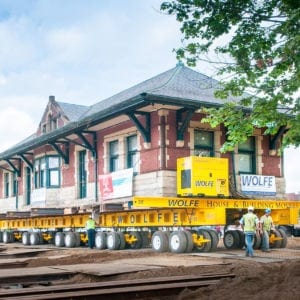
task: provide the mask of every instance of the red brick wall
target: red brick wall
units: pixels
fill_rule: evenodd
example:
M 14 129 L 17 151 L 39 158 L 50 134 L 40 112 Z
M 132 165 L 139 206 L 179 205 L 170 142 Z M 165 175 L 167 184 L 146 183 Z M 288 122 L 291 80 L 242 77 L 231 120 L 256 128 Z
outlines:
M 51 152 L 55 150 L 51 147 L 53 146 L 48 145 L 44 145 L 46 146 L 43 146 L 34 150 L 33 152 L 34 152 L 33 158 L 34 158 L 38 156 L 42 156 L 46 154 L 47 152 Z
M 152 172 L 160 169 L 160 162 L 159 160 L 160 150 L 157 146 L 156 148 L 142 150 L 140 154 L 140 158 L 141 164 L 140 173 L 143 173 Z
M 69 164 L 67 165 L 65 165 L 62 159 L 62 183 L 61 181 L 62 187 L 67 187 L 74 186 L 75 184 L 75 179 L 74 177 L 76 165 L 75 158 L 75 145 L 71 143 L 70 142 L 69 151 Z
M 144 139 L 142 138 L 141 144 L 140 160 L 141 164 L 140 165 L 140 173 L 144 173 L 151 172 L 161 169 L 160 154 L 161 156 L 160 149 L 160 132 L 159 128 L 160 124 L 160 119 L 157 112 L 153 112 L 152 114 L 151 112 L 151 138 L 150 149 L 145 148 L 144 145 Z
M 97 132 L 97 148 L 98 166 L 98 174 L 103 174 L 104 164 L 103 156 L 104 154 L 104 149 L 103 145 L 104 141 L 104 134 L 99 132 Z
M 153 112 L 152 114 L 151 112 L 151 147 L 152 149 L 156 149 L 160 147 L 160 118 L 157 112 Z
M 169 114 L 167 118 L 168 123 L 167 138 L 168 142 L 169 140 L 168 150 L 167 155 L 168 153 L 167 169 L 172 170 L 176 170 L 177 166 L 177 158 L 189 156 L 190 154 L 190 150 L 188 147 L 188 145 L 190 141 L 190 136 L 187 130 L 184 134 L 184 143 L 183 147 L 178 147 L 176 146 L 177 138 L 177 130 L 178 132 L 176 121 L 176 112 L 174 111 L 169 111 Z
M 21 167 L 20 171 L 21 173 L 19 178 L 18 176 L 18 195 L 22 195 L 23 193 L 23 183 L 25 179 L 25 178 L 24 174 L 25 175 L 23 171 L 24 171 L 24 164 L 22 160 L 21 162 L 20 169 Z
M 95 160 L 93 156 L 91 151 L 87 151 L 88 167 L 88 174 L 89 174 L 88 178 L 88 182 L 95 182 L 97 175 L 95 175 Z
M 276 154 L 277 155 L 271 156 L 269 154 L 269 136 L 263 136 L 262 145 L 263 154 L 262 155 L 262 161 L 263 165 L 262 170 L 262 175 L 271 176 L 281 177 L 281 171 L 279 167 L 281 163 L 281 157 Z

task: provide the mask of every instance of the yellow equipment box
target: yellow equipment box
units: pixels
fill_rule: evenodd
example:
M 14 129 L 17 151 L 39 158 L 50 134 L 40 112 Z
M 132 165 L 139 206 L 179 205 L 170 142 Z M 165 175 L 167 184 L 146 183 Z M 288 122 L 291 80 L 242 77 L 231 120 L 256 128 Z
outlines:
M 195 156 L 186 157 L 177 159 L 177 195 L 184 197 L 188 196 L 207 197 L 229 197 L 228 166 L 228 160 L 225 158 L 201 157 Z

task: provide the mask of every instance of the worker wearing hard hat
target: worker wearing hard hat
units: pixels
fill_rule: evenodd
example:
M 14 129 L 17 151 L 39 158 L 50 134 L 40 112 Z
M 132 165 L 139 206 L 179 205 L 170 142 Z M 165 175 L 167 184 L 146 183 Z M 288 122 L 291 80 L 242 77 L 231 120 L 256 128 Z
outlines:
M 271 210 L 272 209 L 269 208 L 265 209 L 265 213 L 260 219 L 260 226 L 262 234 L 262 245 L 261 250 L 264 252 L 270 252 L 269 245 L 269 238 L 271 229 L 275 226 L 274 225 L 271 215 Z
M 93 249 L 95 245 L 95 232 L 96 222 L 93 218 L 93 215 L 90 215 L 89 218 L 86 223 L 86 227 L 88 239 L 88 245 L 90 249 Z
M 259 230 L 259 221 L 258 217 L 254 214 L 254 209 L 251 205 L 248 208 L 248 213 L 244 214 L 241 219 L 240 222 L 241 225 L 245 235 L 246 252 L 246 256 L 249 257 L 253 257 L 254 255 L 253 245 L 254 243 L 254 237 L 256 233 L 256 230 Z

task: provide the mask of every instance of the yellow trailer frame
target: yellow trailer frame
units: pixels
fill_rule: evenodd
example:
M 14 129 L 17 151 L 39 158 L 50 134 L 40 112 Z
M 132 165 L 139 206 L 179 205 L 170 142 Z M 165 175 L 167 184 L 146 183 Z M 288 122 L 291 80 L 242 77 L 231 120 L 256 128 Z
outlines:
M 42 216 L 20 217 L 7 217 L 0 220 L 0 229 L 4 230 L 11 229 L 9 230 L 17 229 L 21 231 L 31 229 L 55 229 L 62 228 L 60 229 L 67 228 L 84 228 L 87 220 L 88 220 L 90 214 L 75 214 L 53 215 Z
M 256 212 L 259 216 L 263 214 L 265 208 L 271 208 L 273 221 L 277 225 L 297 225 L 299 219 L 300 201 L 231 199 L 205 198 L 153 197 L 148 197 L 133 197 L 132 205 L 133 209 L 118 211 L 110 211 L 101 213 L 97 222 L 99 226 L 105 228 L 109 227 L 113 228 L 118 227 L 152 227 L 189 226 L 224 225 L 233 225 L 240 216 L 246 212 L 248 206 L 253 206 Z M 46 229 L 85 228 L 86 221 L 88 220 L 89 214 L 68 214 L 64 215 L 24 217 L 19 218 L 15 217 L 10 217 L 0 220 L 0 230 L 15 229 L 19 230 L 40 229 Z
M 217 246 L 217 233 L 208 228 L 219 225 L 239 225 L 239 220 L 247 210 L 248 206 L 253 206 L 257 215 L 261 216 L 266 208 L 271 208 L 273 220 L 276 226 L 283 225 L 290 226 L 298 224 L 300 205 L 300 201 L 269 200 L 236 199 L 169 197 L 143 197 L 134 197 L 132 203 L 132 209 L 117 211 L 100 212 L 96 237 L 100 242 L 100 249 L 106 246 L 110 249 L 123 249 L 126 244 L 135 249 L 147 244 L 151 240 L 152 248 L 156 251 L 166 251 L 170 248 L 174 252 L 189 252 L 194 247 L 201 251 L 214 251 Z M 88 213 L 77 214 L 23 217 L 6 217 L 0 220 L 0 227 L 1 233 L 6 234 L 6 240 L 22 240 L 23 244 L 28 244 L 30 235 L 34 243 L 38 243 L 40 239 L 45 242 L 53 241 L 57 237 L 59 247 L 64 244 L 68 247 L 75 247 L 81 243 L 87 243 L 87 235 L 85 231 L 85 224 L 89 217 Z M 242 241 L 241 233 L 237 226 L 226 232 L 228 240 L 226 247 L 231 247 L 230 240 L 234 241 L 232 247 L 237 247 L 238 242 Z M 286 241 L 286 234 L 280 228 L 270 235 L 270 242 L 276 245 L 278 241 L 278 247 L 285 247 Z M 67 237 L 68 245 L 62 241 Z M 37 230 L 41 234 L 36 234 Z
M 166 220 L 173 220 L 176 225 L 183 224 L 188 226 L 211 225 L 229 225 L 246 211 L 249 206 L 253 206 L 258 216 L 261 216 L 266 208 L 270 208 L 272 211 L 272 216 L 273 220 L 276 225 L 293 225 L 298 224 L 299 220 L 300 201 L 271 200 L 233 199 L 207 198 L 195 198 L 163 197 L 134 197 L 132 205 L 134 208 L 138 208 L 142 210 L 141 214 L 147 221 L 150 216 L 146 218 L 149 214 L 153 215 L 153 208 L 164 210 L 163 213 L 167 216 Z M 157 224 L 161 224 L 160 218 L 156 216 Z M 139 219 L 144 220 L 141 217 Z

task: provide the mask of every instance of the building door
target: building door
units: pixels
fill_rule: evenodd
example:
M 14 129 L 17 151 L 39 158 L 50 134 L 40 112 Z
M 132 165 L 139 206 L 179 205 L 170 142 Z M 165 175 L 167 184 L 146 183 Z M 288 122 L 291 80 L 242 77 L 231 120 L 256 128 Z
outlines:
M 87 193 L 87 180 L 85 158 L 86 160 L 86 150 L 84 150 L 79 152 L 79 162 L 78 166 L 79 182 L 79 198 L 85 198 Z
M 30 205 L 31 203 L 31 169 L 28 167 L 27 166 L 25 170 L 26 182 L 26 192 L 25 197 L 26 205 Z

